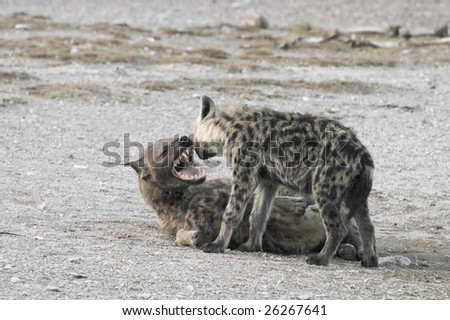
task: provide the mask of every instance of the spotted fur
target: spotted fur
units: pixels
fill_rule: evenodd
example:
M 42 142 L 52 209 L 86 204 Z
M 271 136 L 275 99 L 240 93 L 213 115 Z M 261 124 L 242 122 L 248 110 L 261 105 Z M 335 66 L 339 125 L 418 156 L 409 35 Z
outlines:
M 141 158 L 128 164 L 137 172 L 139 187 L 142 195 L 146 202 L 156 214 L 162 229 L 165 233 L 176 237 L 177 244 L 197 248 L 212 241 L 218 236 L 223 214 L 226 207 L 231 190 L 231 180 L 225 178 L 205 181 L 205 177 L 191 167 L 190 171 L 197 179 L 189 179 L 172 171 L 181 156 L 193 148 L 193 141 L 184 136 L 179 138 L 160 140 L 149 147 Z M 285 190 L 283 194 L 275 198 L 262 242 L 263 251 L 279 253 L 291 253 L 295 254 L 308 253 L 320 250 L 325 241 L 325 231 L 318 210 L 314 207 L 309 207 L 303 199 Z M 341 247 L 338 253 L 340 257 L 349 260 L 360 260 L 359 250 L 361 246 L 360 236 L 354 222 L 350 220 L 348 227 L 352 236 Z M 234 249 L 246 242 L 249 234 L 249 219 L 251 206 L 244 213 L 243 219 L 231 237 L 228 247 Z M 192 161 L 191 166 L 196 166 Z
M 368 198 L 372 185 L 374 163 L 366 147 L 362 144 L 353 131 L 334 120 L 300 113 L 284 113 L 268 109 L 258 109 L 246 107 L 223 111 L 217 108 L 211 98 L 203 96 L 201 100 L 201 112 L 195 128 L 196 152 L 202 159 L 208 158 L 222 151 L 226 153 L 232 172 L 232 187 L 230 197 L 225 210 L 219 234 L 214 241 L 203 246 L 204 252 L 224 252 L 235 229 L 239 227 L 250 199 L 254 198 L 249 220 L 250 226 L 249 239 L 237 249 L 245 251 L 262 251 L 262 239 L 277 190 L 280 184 L 299 191 L 313 199 L 319 209 L 326 231 L 326 242 L 320 253 L 307 258 L 308 264 L 327 265 L 348 231 L 344 222 L 354 217 L 361 233 L 363 244 L 362 266 L 375 268 L 378 264 L 375 244 L 374 227 L 369 217 Z M 348 214 L 341 218 L 341 207 L 348 208 Z

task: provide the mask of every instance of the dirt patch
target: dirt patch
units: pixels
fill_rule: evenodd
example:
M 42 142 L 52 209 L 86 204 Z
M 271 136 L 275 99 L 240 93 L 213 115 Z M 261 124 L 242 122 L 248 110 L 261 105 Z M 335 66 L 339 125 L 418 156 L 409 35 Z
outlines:
M 27 90 L 30 95 L 48 99 L 78 99 L 86 101 L 90 100 L 94 98 L 104 98 L 112 95 L 108 88 L 93 84 L 52 84 L 50 85 L 40 85 L 32 87 L 28 87 Z
M 360 46 L 354 47 L 354 42 L 349 35 L 335 36 L 330 41 L 318 42 L 317 38 L 328 38 L 334 32 L 306 24 L 278 29 L 245 28 L 229 24 L 220 24 L 216 26 L 194 27 L 181 30 L 168 28 L 155 30 L 133 27 L 125 23 L 120 24 L 100 23 L 80 26 L 54 23 L 49 18 L 21 13 L 0 17 L 0 28 L 9 29 L 24 26 L 29 30 L 46 32 L 19 40 L 0 40 L 5 54 L 28 58 L 59 60 L 63 62 L 101 63 L 166 64 L 177 63 L 218 64 L 230 69 L 237 65 L 252 66 L 256 63 L 332 66 L 392 66 L 399 64 L 442 62 L 450 62 L 449 46 L 426 42 L 433 34 L 410 40 L 388 35 L 369 34 L 368 40 L 386 47 Z M 218 43 L 218 47 L 208 47 L 207 43 L 210 38 L 221 39 L 221 43 L 236 42 L 237 46 L 229 50 Z M 51 34 L 74 29 L 79 35 L 71 37 L 61 37 Z M 188 46 L 172 44 L 190 39 Z M 290 44 L 287 48 L 286 41 Z
M 12 72 L 5 71 L 1 71 L 0 69 L 0 81 L 4 82 L 9 83 L 19 80 L 27 80 L 35 79 L 37 78 L 28 73 L 24 72 L 18 72 L 10 71 Z

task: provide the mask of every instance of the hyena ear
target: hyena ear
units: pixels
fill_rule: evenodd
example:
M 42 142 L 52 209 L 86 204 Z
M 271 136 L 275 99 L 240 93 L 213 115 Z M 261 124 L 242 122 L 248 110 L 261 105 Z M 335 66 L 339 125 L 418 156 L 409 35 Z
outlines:
M 130 166 L 135 170 L 137 174 L 140 174 L 142 172 L 143 166 L 141 164 L 141 159 L 137 159 L 139 160 L 131 161 L 129 162 L 124 164 L 124 166 Z
M 208 115 L 213 113 L 215 109 L 215 105 L 213 100 L 209 97 L 205 95 L 204 94 L 201 98 L 201 120 L 203 120 Z

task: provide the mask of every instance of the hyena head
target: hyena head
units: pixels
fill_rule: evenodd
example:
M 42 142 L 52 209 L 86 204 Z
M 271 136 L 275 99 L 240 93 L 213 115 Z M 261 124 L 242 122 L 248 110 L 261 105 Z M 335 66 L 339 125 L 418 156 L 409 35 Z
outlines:
M 195 165 L 193 160 L 194 152 L 194 142 L 186 136 L 176 137 L 172 139 L 162 139 L 150 146 L 139 159 L 125 164 L 131 166 L 137 173 L 140 190 L 143 195 L 150 194 L 152 188 L 156 188 L 160 190 L 171 190 L 187 188 L 191 185 L 203 183 L 206 178 L 205 174 Z
M 195 146 L 195 150 L 198 156 L 203 160 L 213 157 L 219 154 L 223 147 L 223 130 L 218 125 L 220 118 L 219 112 L 216 107 L 214 101 L 209 97 L 204 95 L 201 99 L 200 108 L 200 114 L 194 126 Z

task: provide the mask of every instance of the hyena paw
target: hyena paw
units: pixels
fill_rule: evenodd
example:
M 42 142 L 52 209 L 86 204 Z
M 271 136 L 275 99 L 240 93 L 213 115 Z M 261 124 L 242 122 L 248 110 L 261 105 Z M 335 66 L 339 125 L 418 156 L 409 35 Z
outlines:
M 255 252 L 262 251 L 262 248 L 259 246 L 252 245 L 246 242 L 246 243 L 241 244 L 236 250 L 244 252 Z
M 345 260 L 352 261 L 357 261 L 361 260 L 361 256 L 359 256 L 359 254 L 357 250 L 353 245 L 349 244 L 343 244 L 345 245 L 340 245 L 336 255 L 340 258 Z
M 326 259 L 325 257 L 318 255 L 311 255 L 306 261 L 308 264 L 313 265 L 327 266 L 329 262 L 329 259 Z
M 364 255 L 361 261 L 361 265 L 364 267 L 370 268 L 374 268 L 379 266 L 378 263 L 378 257 L 376 256 L 364 257 Z
M 198 248 L 202 248 L 204 245 L 208 243 L 208 238 L 206 234 L 202 232 L 198 231 L 194 236 L 192 240 L 193 240 L 194 246 Z
M 209 253 L 224 253 L 225 249 L 223 245 L 219 243 L 211 242 L 213 243 L 207 243 L 201 246 L 201 250 L 204 252 Z

